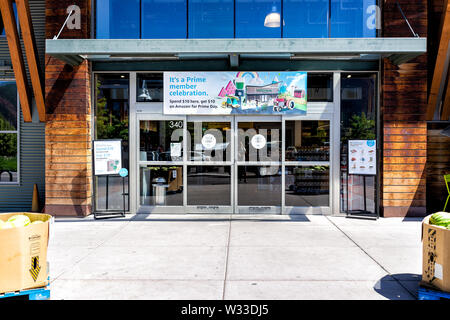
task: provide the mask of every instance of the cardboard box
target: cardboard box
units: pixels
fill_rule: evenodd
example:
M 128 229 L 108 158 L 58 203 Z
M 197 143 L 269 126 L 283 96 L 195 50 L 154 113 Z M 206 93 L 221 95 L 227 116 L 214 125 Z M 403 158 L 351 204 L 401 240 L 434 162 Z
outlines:
M 27 215 L 32 222 L 38 220 L 45 222 L 43 223 L 8 229 L 0 229 L 0 293 L 9 292 L 46 286 L 48 283 L 47 251 L 49 238 L 49 230 L 52 219 L 51 215 L 44 214 L 22 213 L 6 213 L 0 215 L 0 219 L 6 222 L 9 217 L 19 214 Z
M 423 220 L 422 227 L 423 255 L 422 285 L 430 287 L 434 289 L 443 291 L 450 292 L 450 230 L 445 228 L 429 224 L 430 215 Z

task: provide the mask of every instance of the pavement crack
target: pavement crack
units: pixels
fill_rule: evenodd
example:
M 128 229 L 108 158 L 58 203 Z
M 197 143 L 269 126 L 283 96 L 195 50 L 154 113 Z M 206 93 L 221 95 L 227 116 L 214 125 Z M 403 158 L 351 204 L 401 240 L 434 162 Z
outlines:
M 227 279 L 228 265 L 229 253 L 230 247 L 231 229 L 232 219 L 230 216 L 229 223 L 228 233 L 226 250 L 225 261 L 225 268 L 223 285 L 222 298 L 222 300 L 225 300 L 225 295 Z

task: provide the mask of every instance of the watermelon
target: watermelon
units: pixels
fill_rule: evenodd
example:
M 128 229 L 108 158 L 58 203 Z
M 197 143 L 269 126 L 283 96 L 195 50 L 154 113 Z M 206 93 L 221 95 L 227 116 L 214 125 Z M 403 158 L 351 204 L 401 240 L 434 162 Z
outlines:
M 445 227 L 450 227 L 450 213 L 446 212 L 437 212 L 432 215 L 429 220 L 430 224 Z

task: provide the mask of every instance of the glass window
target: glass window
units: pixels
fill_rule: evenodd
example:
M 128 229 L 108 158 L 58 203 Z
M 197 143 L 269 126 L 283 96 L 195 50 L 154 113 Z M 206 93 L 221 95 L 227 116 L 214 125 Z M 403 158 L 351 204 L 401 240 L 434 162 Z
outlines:
M 0 133 L 0 183 L 18 182 L 17 170 L 18 168 L 17 139 L 17 133 Z
M 18 116 L 17 87 L 15 81 L 0 81 L 0 183 L 18 183 L 18 125 L 17 120 Z
M 281 11 L 281 0 L 276 1 L 268 0 L 236 0 L 235 3 L 236 8 L 235 19 L 235 30 L 237 38 L 281 38 L 281 25 L 280 21 Z
M 239 122 L 238 127 L 238 161 L 266 161 L 270 162 L 277 161 L 281 161 L 281 145 L 282 137 L 281 122 Z
M 376 75 L 372 74 L 356 74 L 342 74 L 341 77 L 341 176 L 341 210 L 346 212 L 348 208 L 350 211 L 364 210 L 364 201 L 365 199 L 367 211 L 375 213 L 376 185 L 376 180 L 374 176 L 370 176 L 366 177 L 353 175 L 348 177 L 347 173 L 348 169 L 348 140 L 374 140 L 377 138 L 376 123 L 376 89 Z M 367 198 L 362 197 L 365 193 Z M 347 207 L 347 196 L 349 205 Z M 348 186 L 348 196 L 347 193 L 347 184 Z
M 166 121 L 140 121 L 140 161 L 183 161 L 183 133 L 184 121 L 180 120 L 170 120 Z
M 313 1 L 309 0 L 283 0 L 283 16 L 284 20 L 283 31 L 283 37 L 288 38 L 324 38 L 328 37 L 328 23 L 327 25 L 328 18 L 329 0 L 317 0 Z
M 376 37 L 376 28 L 372 21 L 374 21 L 372 15 L 376 13 L 372 9 L 376 4 L 376 0 L 331 0 L 330 38 L 345 38 Z
M 125 1 L 121 0 L 96 0 L 96 38 L 101 39 L 140 39 L 140 0 L 129 0 Z
M 16 131 L 17 129 L 18 112 L 17 97 L 17 87 L 15 81 L 0 81 L 0 131 Z
M 163 206 L 183 206 L 183 166 L 147 166 L 140 168 L 140 205 Z
M 307 96 L 309 102 L 333 102 L 333 73 L 324 74 L 308 73 L 307 80 L 307 85 L 308 89 Z
M 188 160 L 193 161 L 231 161 L 231 122 L 188 122 L 187 131 L 188 129 L 188 144 L 190 148 L 188 155 Z
M 122 167 L 129 169 L 129 131 L 128 127 L 129 111 L 129 79 L 128 74 L 97 74 L 95 80 L 96 87 L 95 100 L 95 139 L 122 139 L 122 152 L 123 156 Z M 122 185 L 122 178 L 118 177 L 100 176 L 95 177 L 96 203 L 96 210 L 123 210 Z M 125 192 L 128 192 L 128 176 L 125 180 Z M 128 210 L 128 201 L 127 199 L 125 209 Z
M 292 121 L 286 121 L 286 123 L 285 161 L 329 161 L 330 139 L 330 125 L 329 121 L 302 121 L 298 120 Z
M 281 206 L 281 166 L 276 165 L 272 166 L 238 166 L 238 205 L 243 206 Z
M 163 102 L 163 73 L 150 73 L 148 74 L 137 74 L 137 102 Z
M 187 37 L 187 5 L 186 0 L 142 0 L 142 39 L 154 39 L 163 38 L 161 39 L 174 38 L 183 39 Z
M 291 206 L 308 207 L 329 206 L 329 166 L 307 166 L 303 167 L 299 166 L 286 166 L 285 189 L 285 206 Z
M 188 166 L 187 180 L 187 197 L 188 205 L 198 205 L 231 206 L 231 166 L 207 166 Z
M 189 34 L 189 38 L 234 38 L 234 0 L 189 0 L 189 24 L 188 28 Z

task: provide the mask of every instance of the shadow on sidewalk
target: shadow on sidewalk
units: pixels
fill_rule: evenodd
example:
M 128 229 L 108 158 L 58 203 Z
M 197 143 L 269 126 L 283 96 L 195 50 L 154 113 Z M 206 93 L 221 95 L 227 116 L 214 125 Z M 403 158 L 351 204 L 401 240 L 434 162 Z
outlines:
M 185 214 L 175 215 L 167 214 L 167 218 L 162 214 L 158 215 L 158 217 L 152 217 L 152 214 L 143 213 L 139 213 L 134 216 L 130 221 L 142 221 L 155 222 L 162 221 L 166 222 L 170 221 L 197 222 L 202 221 L 209 222 L 232 221 L 243 221 L 266 222 L 311 222 L 306 215 L 294 215 L 284 216 L 284 219 L 280 218 L 277 218 L 277 215 L 272 215 L 269 217 L 265 215 L 252 214 L 209 214 L 202 217 L 201 214 Z
M 421 275 L 417 274 L 403 273 L 405 274 L 397 274 L 387 275 L 382 278 L 375 284 L 374 289 L 376 292 L 390 300 L 406 300 L 417 299 L 417 295 L 419 284 L 421 280 Z

